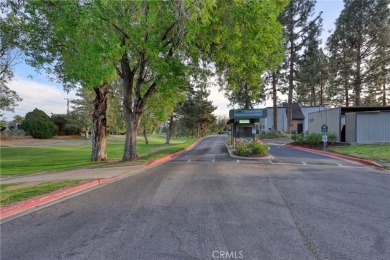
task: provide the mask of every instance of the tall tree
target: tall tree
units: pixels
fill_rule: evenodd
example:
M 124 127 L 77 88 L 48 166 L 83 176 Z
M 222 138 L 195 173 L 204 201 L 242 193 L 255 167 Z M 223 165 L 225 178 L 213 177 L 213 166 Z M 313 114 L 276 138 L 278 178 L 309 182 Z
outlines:
M 92 125 L 92 148 L 91 161 L 107 160 L 106 141 L 107 130 L 106 118 L 108 83 L 115 78 L 115 71 L 106 65 L 107 59 L 111 54 L 109 44 L 104 41 L 106 35 L 100 33 L 92 22 L 94 18 L 91 13 L 86 12 L 86 7 L 91 3 L 82 3 L 76 0 L 55 2 L 49 1 L 25 1 L 20 6 L 18 1 L 9 1 L 11 7 L 13 7 L 23 25 L 21 41 L 19 45 L 24 51 L 30 64 L 39 69 L 44 69 L 58 81 L 64 83 L 66 89 L 78 85 L 91 90 L 96 94 L 93 102 Z
M 190 135 L 198 137 L 202 136 L 209 132 L 209 127 L 216 121 L 216 117 L 212 114 L 216 108 L 212 105 L 212 101 L 207 100 L 209 93 L 203 90 L 197 90 L 188 94 L 188 95 L 185 101 L 178 110 L 178 113 L 180 117 L 179 122 Z
M 18 37 L 20 32 L 17 19 L 10 13 L 10 9 L 6 7 L 5 3 L 0 3 L 0 10 L 2 14 L 0 17 L 0 111 L 7 111 L 14 112 L 14 107 L 22 100 L 16 92 L 8 87 L 8 82 L 13 78 L 13 74 L 12 67 L 20 57 L 20 52 L 15 48 L 17 44 Z
M 228 26 L 229 28 L 222 42 L 220 37 L 214 38 L 212 47 L 215 51 L 214 57 L 220 77 L 221 84 L 226 96 L 232 105 L 237 104 L 243 108 L 251 108 L 256 104 L 262 101 L 263 91 L 261 81 L 262 74 L 268 69 L 276 69 L 279 64 L 283 61 L 284 43 L 282 28 L 277 18 L 286 5 L 286 1 L 274 1 L 270 2 L 258 1 L 246 1 L 244 6 L 240 1 L 234 2 L 219 1 L 219 17 L 212 22 L 211 30 L 217 30 L 217 33 L 210 33 L 211 37 L 217 36 L 222 27 Z
M 273 59 L 281 54 L 280 27 L 276 19 L 285 4 L 284 0 L 267 2 L 261 1 L 197 1 L 193 2 L 183 1 L 116 1 L 100 0 L 81 2 L 75 0 L 64 2 L 29 2 L 28 6 L 38 6 L 38 12 L 31 11 L 29 15 L 37 20 L 39 25 L 38 29 L 44 28 L 49 34 L 53 31 L 58 33 L 57 37 L 63 41 L 57 41 L 69 55 L 55 55 L 52 61 L 60 61 L 62 76 L 68 80 L 80 81 L 88 86 L 102 86 L 103 90 L 96 89 L 99 97 L 104 97 L 104 87 L 112 78 L 113 71 L 117 73 L 123 82 L 123 103 L 126 125 L 126 136 L 123 160 L 137 160 L 136 136 L 140 118 L 149 100 L 156 91 L 175 93 L 180 92 L 193 68 L 198 68 L 200 59 L 214 62 L 219 72 L 224 73 L 228 67 L 230 72 L 236 71 L 242 75 L 252 75 L 250 71 L 262 71 Z M 53 17 L 49 27 L 37 17 Z M 56 49 L 61 46 L 50 46 Z M 66 33 L 73 31 L 74 35 Z M 245 80 L 253 78 L 248 76 Z M 240 32 L 245 29 L 245 34 Z M 104 98 L 98 99 L 103 102 Z M 63 30 L 53 30 L 59 28 Z
M 320 30 L 321 20 L 321 13 L 317 16 L 310 20 L 314 13 L 314 9 L 316 1 L 298 0 L 291 0 L 285 10 L 280 16 L 280 20 L 284 27 L 284 31 L 287 39 L 287 53 L 285 62 L 288 67 L 287 71 L 288 79 L 288 88 L 287 95 L 288 93 L 287 116 L 287 128 L 290 132 L 292 123 L 292 107 L 293 99 L 296 83 L 296 79 L 298 68 L 298 62 L 301 58 L 302 53 L 309 38 L 309 33 L 315 35 Z
M 78 120 L 82 126 L 85 132 L 85 139 L 89 139 L 89 131 L 91 130 L 92 126 L 92 120 L 93 108 L 92 104 L 95 96 L 93 92 L 89 89 L 79 87 L 77 90 L 76 95 L 78 98 L 70 100 L 72 111 L 73 116 L 78 119 Z
M 389 34 L 389 1 L 385 0 L 358 0 L 360 1 L 345 0 L 343 9 L 336 23 L 336 28 L 334 32 L 327 41 L 330 47 L 331 53 L 335 56 L 343 54 L 339 62 L 342 62 L 340 68 L 349 68 L 349 71 L 345 69 L 339 71 L 349 72 L 344 77 L 345 80 L 350 79 L 353 86 L 354 106 L 362 106 L 362 98 L 365 91 L 371 93 L 370 86 L 374 86 L 369 83 L 377 78 L 376 72 L 381 71 L 379 74 L 387 73 L 380 68 L 385 64 L 389 64 L 389 58 L 388 52 L 390 51 Z
M 117 69 L 118 74 L 124 81 L 124 104 L 126 124 L 126 139 L 123 160 L 132 160 L 137 158 L 136 143 L 136 135 L 140 117 L 149 99 L 157 90 L 178 92 L 178 87 L 185 86 L 185 81 L 188 77 L 188 70 L 194 67 L 199 68 L 199 59 L 214 61 L 219 72 L 223 72 L 228 68 L 243 68 L 246 62 L 247 71 L 262 67 L 280 53 L 278 48 L 281 42 L 275 41 L 273 35 L 279 33 L 276 17 L 283 7 L 284 1 L 265 3 L 261 1 L 220 1 L 216 2 L 210 1 L 186 2 L 174 1 L 117 2 L 101 1 L 94 10 L 106 27 L 105 32 L 113 39 L 117 40 L 116 46 L 120 46 L 121 56 L 114 64 L 121 64 Z M 236 45 L 231 47 L 232 37 L 247 25 L 246 33 L 247 37 L 254 36 L 250 41 L 246 41 L 246 48 L 240 48 L 244 39 L 240 37 L 235 41 Z M 234 25 L 236 30 L 232 31 L 229 25 Z M 254 58 L 253 52 L 261 58 Z M 243 57 L 251 57 L 249 61 Z M 128 20 L 132 21 L 129 26 Z

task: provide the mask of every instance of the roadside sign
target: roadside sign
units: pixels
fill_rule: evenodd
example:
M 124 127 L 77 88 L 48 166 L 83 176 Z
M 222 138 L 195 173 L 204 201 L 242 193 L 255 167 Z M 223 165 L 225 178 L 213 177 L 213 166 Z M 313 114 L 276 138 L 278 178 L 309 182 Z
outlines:
M 323 143 L 327 142 L 327 135 L 325 134 L 323 135 L 322 136 L 322 142 L 325 142 Z
M 321 131 L 323 133 L 327 133 L 328 131 L 328 127 L 325 123 L 323 126 L 322 124 Z

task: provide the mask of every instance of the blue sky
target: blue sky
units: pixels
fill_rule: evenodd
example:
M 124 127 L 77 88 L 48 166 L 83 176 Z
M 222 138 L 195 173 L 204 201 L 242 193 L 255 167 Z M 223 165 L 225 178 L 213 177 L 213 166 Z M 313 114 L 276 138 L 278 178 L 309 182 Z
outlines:
M 63 89 L 61 84 L 50 81 L 48 76 L 43 73 L 36 72 L 35 69 L 27 65 L 22 60 L 14 66 L 14 72 L 15 76 L 8 86 L 19 94 L 23 99 L 15 109 L 15 113 L 4 112 L 4 116 L 10 121 L 16 115 L 25 116 L 26 113 L 31 111 L 36 108 L 43 110 L 49 115 L 52 113 L 55 114 L 65 114 L 67 109 L 67 103 L 66 99 L 71 98 L 75 98 L 75 92 L 73 91 L 66 93 Z M 334 29 L 334 24 L 341 11 L 343 8 L 343 0 L 317 0 L 316 9 L 317 13 L 322 11 L 323 25 L 322 39 L 324 43 L 329 35 L 328 31 Z M 229 103 L 224 97 L 223 92 L 218 92 L 217 88 L 212 88 L 209 98 L 218 109 L 214 112 L 216 116 L 223 115 L 227 116 L 230 108 L 226 105 Z M 270 105 L 270 102 L 261 105 Z

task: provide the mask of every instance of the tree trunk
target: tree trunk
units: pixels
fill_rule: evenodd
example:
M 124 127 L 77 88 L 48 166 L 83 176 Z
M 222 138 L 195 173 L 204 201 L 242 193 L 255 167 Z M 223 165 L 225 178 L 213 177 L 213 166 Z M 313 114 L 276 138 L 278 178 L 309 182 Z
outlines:
M 106 88 L 106 84 L 98 87 L 94 88 L 96 94 L 96 98 L 93 102 L 94 109 L 93 114 L 93 118 L 92 141 L 92 152 L 91 161 L 102 161 L 107 160 L 106 142 L 107 132 L 106 118 L 107 102 L 107 95 L 108 91 Z
M 294 65 L 295 57 L 294 44 L 293 39 L 290 39 L 290 53 L 289 72 L 289 80 L 288 91 L 287 112 L 287 132 L 291 134 L 292 116 L 292 108 L 293 90 L 294 70 Z M 290 32 L 290 37 L 295 34 L 294 33 L 292 28 Z
M 244 92 L 245 98 L 244 96 L 245 103 L 244 108 L 246 109 L 250 109 L 251 107 L 251 101 L 249 95 L 248 85 L 246 84 L 244 84 Z M 198 137 L 199 139 L 199 136 Z
M 170 116 L 168 127 L 168 129 L 166 135 L 166 144 L 169 144 L 170 142 L 170 140 L 173 128 L 173 116 L 174 115 Z
M 136 143 L 137 145 L 137 133 L 140 117 L 142 115 L 144 107 L 150 97 L 157 89 L 157 83 L 153 82 L 143 95 L 141 93 L 141 89 L 144 83 L 144 71 L 146 67 L 146 60 L 143 54 L 141 54 L 137 65 L 134 70 L 131 70 L 128 58 L 126 51 L 121 58 L 121 67 L 122 71 L 119 74 L 123 80 L 124 95 L 123 100 L 124 111 L 126 130 L 126 135 L 124 151 L 122 159 L 124 161 L 129 161 L 138 159 Z M 135 73 L 138 69 L 137 81 L 134 83 Z
M 124 151 L 122 159 L 124 161 L 128 161 L 137 160 L 138 158 L 137 149 L 136 144 L 137 146 L 137 132 L 139 117 L 135 114 L 137 113 L 131 113 L 128 117 L 125 113 L 126 135 L 125 142 Z
M 274 71 L 272 74 L 272 90 L 273 108 L 273 131 L 277 131 L 278 130 L 277 109 L 277 89 L 276 91 L 277 79 L 276 74 Z
M 355 99 L 355 106 L 361 106 L 361 53 L 360 46 L 358 46 L 356 61 L 356 68 L 354 85 Z
M 148 140 L 146 132 L 146 129 L 143 130 L 143 135 L 145 140 L 145 144 L 148 145 L 148 143 L 149 145 Z
M 382 105 L 385 106 L 387 105 L 387 101 L 386 90 L 386 81 L 384 78 L 383 84 L 383 88 L 382 101 Z

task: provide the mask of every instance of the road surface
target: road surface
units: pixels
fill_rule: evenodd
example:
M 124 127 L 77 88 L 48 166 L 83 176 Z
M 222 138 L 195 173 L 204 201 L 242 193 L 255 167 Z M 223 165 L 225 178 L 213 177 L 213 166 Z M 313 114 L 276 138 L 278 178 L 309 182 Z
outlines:
M 390 259 L 390 174 L 361 164 L 296 150 L 275 144 L 271 148 L 272 160 L 252 161 L 230 159 L 224 143 L 228 137 L 221 136 L 206 138 L 193 150 L 173 160 L 140 173 L 3 223 L 1 227 L 1 259 L 207 259 Z

